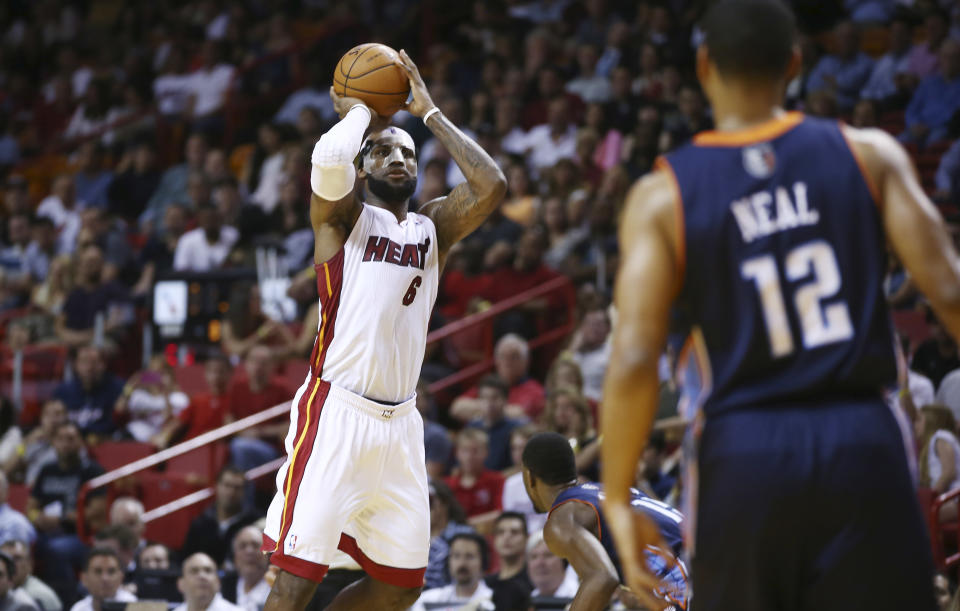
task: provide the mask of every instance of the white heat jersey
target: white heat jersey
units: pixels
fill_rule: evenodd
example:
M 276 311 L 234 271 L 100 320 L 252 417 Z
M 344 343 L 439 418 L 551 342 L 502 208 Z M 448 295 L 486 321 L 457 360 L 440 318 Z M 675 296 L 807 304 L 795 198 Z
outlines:
M 408 212 L 406 219 L 399 223 L 391 212 L 365 203 L 358 219 L 342 249 L 327 262 L 316 266 L 321 314 L 317 338 L 311 358 L 311 374 L 330 383 L 372 400 L 395 403 L 403 402 L 413 396 L 421 370 L 430 316 L 438 292 L 439 272 L 436 229 L 431 219 L 419 214 Z

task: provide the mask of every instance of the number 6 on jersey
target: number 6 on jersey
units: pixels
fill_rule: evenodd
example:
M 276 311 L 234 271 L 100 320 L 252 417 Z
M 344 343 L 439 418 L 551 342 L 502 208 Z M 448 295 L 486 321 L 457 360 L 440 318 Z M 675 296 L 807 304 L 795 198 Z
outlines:
M 785 259 L 785 274 L 788 281 L 796 282 L 812 274 L 812 280 L 798 287 L 794 295 L 794 307 L 800 322 L 804 347 L 809 349 L 849 339 L 854 335 L 847 305 L 843 302 L 835 303 L 822 307 L 820 301 L 835 296 L 841 289 L 841 279 L 834 251 L 828 243 L 818 240 L 797 247 L 790 251 Z M 787 314 L 776 261 L 772 255 L 763 255 L 744 261 L 741 265 L 741 276 L 745 279 L 752 280 L 758 292 L 770 343 L 772 356 L 776 358 L 790 355 L 794 350 L 794 341 Z

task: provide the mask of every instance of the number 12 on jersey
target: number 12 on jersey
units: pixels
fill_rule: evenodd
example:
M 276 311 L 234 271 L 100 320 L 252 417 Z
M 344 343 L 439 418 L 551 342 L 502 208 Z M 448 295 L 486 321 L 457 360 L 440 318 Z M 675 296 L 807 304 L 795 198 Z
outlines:
M 797 287 L 794 294 L 793 304 L 801 327 L 803 347 L 809 349 L 850 339 L 854 335 L 847 303 L 839 302 L 823 306 L 822 301 L 836 295 L 841 289 L 841 279 L 835 254 L 831 246 L 823 240 L 817 240 L 794 248 L 787 255 L 784 266 L 786 279 L 790 282 L 796 282 L 812 276 L 810 281 Z M 770 254 L 747 259 L 741 265 L 741 277 L 752 281 L 758 293 L 773 358 L 786 356 L 795 351 L 794 339 L 790 326 L 776 259 Z

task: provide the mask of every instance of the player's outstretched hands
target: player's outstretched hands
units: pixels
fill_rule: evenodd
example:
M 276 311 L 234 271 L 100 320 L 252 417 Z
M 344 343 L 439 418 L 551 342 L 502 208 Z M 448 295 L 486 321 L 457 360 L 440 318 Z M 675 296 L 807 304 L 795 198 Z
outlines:
M 663 542 L 656 525 L 647 517 L 633 510 L 628 503 L 612 503 L 608 501 L 603 505 L 608 525 L 613 535 L 620 558 L 625 581 L 634 597 L 646 608 L 655 611 L 662 611 L 671 605 L 653 593 L 660 585 L 660 580 L 647 569 L 645 549 L 649 545 L 665 549 L 669 549 Z
M 405 109 L 412 114 L 421 118 L 430 110 L 435 107 L 423 80 L 416 65 L 404 50 L 400 50 L 398 59 L 395 63 L 406 75 L 409 80 L 412 97 L 411 101 L 405 105 Z
M 330 94 L 335 110 L 340 118 L 343 119 L 352 107 L 360 104 L 369 110 L 371 117 L 370 125 L 375 129 L 386 127 L 389 123 L 390 117 L 382 117 L 362 100 L 358 98 L 345 96 L 339 96 L 335 91 L 333 86 L 330 87 Z

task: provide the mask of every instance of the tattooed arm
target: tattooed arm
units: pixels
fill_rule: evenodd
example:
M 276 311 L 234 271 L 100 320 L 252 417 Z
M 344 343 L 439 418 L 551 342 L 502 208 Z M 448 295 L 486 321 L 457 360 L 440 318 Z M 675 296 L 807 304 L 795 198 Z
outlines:
M 506 191 L 506 179 L 496 163 L 478 144 L 468 137 L 439 112 L 431 112 L 436 108 L 431 98 L 415 64 L 404 51 L 400 51 L 400 59 L 396 62 L 409 78 L 413 97 L 406 110 L 421 118 L 430 113 L 425 123 L 437 139 L 449 152 L 466 178 L 466 182 L 455 187 L 449 195 L 427 202 L 419 211 L 433 220 L 437 230 L 439 251 L 442 265 L 451 246 L 477 228 L 499 205 Z

